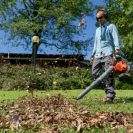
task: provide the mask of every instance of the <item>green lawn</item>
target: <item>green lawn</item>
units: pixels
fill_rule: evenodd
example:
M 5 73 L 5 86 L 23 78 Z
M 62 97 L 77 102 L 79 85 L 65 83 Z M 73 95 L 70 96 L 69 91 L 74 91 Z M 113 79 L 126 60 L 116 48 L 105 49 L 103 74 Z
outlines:
M 104 96 L 104 91 L 102 90 L 93 90 L 89 92 L 86 96 L 79 100 L 75 100 L 75 97 L 81 93 L 83 91 L 81 90 L 52 90 L 48 91 L 36 91 L 34 94 L 34 96 L 44 97 L 48 95 L 50 96 L 53 95 L 59 94 L 59 93 L 63 95 L 69 99 L 77 102 L 75 103 L 86 108 L 91 112 L 105 111 L 114 112 L 120 112 L 133 113 L 133 90 L 116 90 L 116 98 L 112 104 L 107 104 L 103 103 L 102 99 Z M 0 91 L 0 101 L 3 102 L 11 102 L 11 101 L 23 96 L 29 95 L 27 91 Z
M 103 112 L 101 111 L 108 112 L 118 112 L 133 113 L 133 91 L 131 90 L 117 90 L 116 93 L 117 94 L 116 98 L 112 104 L 108 104 L 103 102 L 102 99 L 104 96 L 104 91 L 102 90 L 93 90 L 89 92 L 86 96 L 81 99 L 77 101 L 75 98 L 76 96 L 80 94 L 83 90 L 51 90 L 49 91 L 38 91 L 34 92 L 34 96 L 39 98 L 49 96 L 60 94 L 62 95 L 71 101 L 75 101 L 78 106 L 83 107 L 89 111 L 90 112 Z M 13 101 L 15 102 L 17 98 L 18 98 L 28 95 L 26 96 L 31 95 L 26 91 L 0 91 L 0 100 L 1 104 L 5 104 Z M 88 133 L 103 133 L 103 132 L 107 133 L 111 133 L 113 130 L 109 127 L 106 126 L 101 128 L 94 127 L 88 129 L 87 132 Z M 77 133 L 76 130 L 72 129 L 63 128 L 62 131 L 62 133 Z M 127 128 L 122 127 L 115 130 L 113 131 L 120 133 L 125 133 L 127 129 Z M 30 130 L 22 130 L 19 132 L 17 133 L 33 133 L 32 129 Z M 0 115 L 4 115 L 2 114 L 5 113 L 1 107 L 0 109 Z M 0 128 L 0 133 L 5 133 L 5 130 L 1 130 Z M 14 133 L 10 129 L 7 133 Z M 85 131 L 82 133 L 86 133 L 86 129 Z

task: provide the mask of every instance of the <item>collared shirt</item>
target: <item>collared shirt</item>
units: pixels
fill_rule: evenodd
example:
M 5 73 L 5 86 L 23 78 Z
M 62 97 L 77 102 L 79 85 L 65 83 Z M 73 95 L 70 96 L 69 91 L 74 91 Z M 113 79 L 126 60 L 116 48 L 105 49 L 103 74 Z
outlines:
M 95 38 L 93 51 L 94 55 L 95 58 L 99 58 L 113 54 L 114 50 L 119 49 L 120 49 L 120 42 L 117 29 L 115 25 L 113 24 L 111 24 L 107 22 L 105 25 L 101 26 L 96 29 L 96 33 Z

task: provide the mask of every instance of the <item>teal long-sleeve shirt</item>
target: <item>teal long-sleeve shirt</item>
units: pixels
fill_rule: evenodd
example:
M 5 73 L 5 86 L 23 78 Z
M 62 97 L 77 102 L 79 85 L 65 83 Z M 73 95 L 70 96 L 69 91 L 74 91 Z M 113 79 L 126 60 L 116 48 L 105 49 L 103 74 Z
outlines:
M 107 22 L 106 24 L 97 28 L 96 31 L 94 43 L 93 53 L 95 58 L 99 58 L 113 54 L 113 53 L 116 49 L 120 49 L 120 42 L 117 29 L 115 25 L 113 24 L 111 24 Z

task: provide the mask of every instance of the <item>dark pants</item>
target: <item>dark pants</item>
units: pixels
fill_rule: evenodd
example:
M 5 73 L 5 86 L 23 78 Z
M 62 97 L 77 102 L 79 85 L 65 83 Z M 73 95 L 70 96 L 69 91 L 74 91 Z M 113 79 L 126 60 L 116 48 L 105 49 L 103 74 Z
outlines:
M 94 62 L 92 68 L 92 74 L 94 78 L 94 79 L 98 78 L 101 74 L 109 68 L 109 66 L 112 66 L 113 64 L 112 57 L 111 55 L 109 56 L 103 57 L 94 59 Z M 111 74 L 106 77 L 106 79 L 104 79 L 101 83 L 104 88 L 105 92 L 107 97 L 112 98 L 114 99 L 115 95 L 114 89 L 115 83 L 114 77 L 113 75 L 113 71 Z

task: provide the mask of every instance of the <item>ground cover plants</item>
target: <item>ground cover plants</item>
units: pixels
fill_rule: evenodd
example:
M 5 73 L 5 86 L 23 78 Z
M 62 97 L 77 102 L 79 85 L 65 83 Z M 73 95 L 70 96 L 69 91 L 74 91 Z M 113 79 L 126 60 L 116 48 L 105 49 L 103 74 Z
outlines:
M 3 90 L 24 90 L 28 88 L 28 87 L 33 89 L 40 90 L 49 90 L 56 89 L 56 90 L 60 89 L 64 90 L 79 89 L 83 89 L 90 84 L 93 80 L 91 73 L 91 68 L 89 67 L 70 67 L 66 68 L 62 67 L 51 67 L 45 68 L 37 66 L 36 69 L 36 73 L 33 72 L 33 66 L 27 65 L 15 65 L 5 64 L 0 66 L 0 77 L 1 75 L 0 82 L 0 88 Z M 124 90 L 127 89 L 133 90 L 133 78 L 131 79 L 127 79 L 126 82 L 120 82 L 117 78 L 116 83 L 116 89 Z

